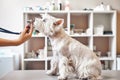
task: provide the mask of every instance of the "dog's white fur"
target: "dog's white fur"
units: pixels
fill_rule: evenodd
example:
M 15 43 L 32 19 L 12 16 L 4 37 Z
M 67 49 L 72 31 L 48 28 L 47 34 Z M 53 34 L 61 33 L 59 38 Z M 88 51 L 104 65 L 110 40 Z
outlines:
M 53 17 L 49 15 L 42 15 L 42 19 L 38 18 L 35 18 L 35 22 L 34 25 L 35 25 L 35 29 L 43 33 L 49 37 L 52 45 L 53 55 L 53 59 L 51 61 L 51 67 L 50 71 L 47 72 L 47 74 L 54 74 L 56 75 L 58 70 L 59 70 L 59 74 L 58 79 L 62 79 L 62 80 L 67 78 L 68 77 L 70 73 L 75 73 L 78 77 L 79 78 L 89 78 L 87 77 L 94 79 L 94 80 L 98 79 L 101 75 L 101 64 L 98 58 L 93 51 L 89 49 L 89 48 L 78 41 L 74 39 L 67 35 L 62 27 L 64 20 Z

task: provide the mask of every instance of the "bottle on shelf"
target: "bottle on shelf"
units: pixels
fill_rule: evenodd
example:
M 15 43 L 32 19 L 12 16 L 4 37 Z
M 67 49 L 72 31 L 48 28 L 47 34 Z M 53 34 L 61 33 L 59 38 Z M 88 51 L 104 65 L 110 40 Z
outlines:
M 66 0 L 65 3 L 65 11 L 69 11 L 70 9 L 70 4 L 69 0 Z
M 74 34 L 74 30 L 75 24 L 70 24 L 70 34 L 73 35 Z
M 101 2 L 100 6 L 101 10 L 105 10 L 105 7 L 103 2 Z
M 57 9 L 58 10 L 62 10 L 62 4 L 61 0 L 58 0 Z
M 52 0 L 51 4 L 52 2 L 51 7 L 52 9 L 50 10 L 55 10 L 56 9 L 55 5 L 55 1 L 53 0 Z

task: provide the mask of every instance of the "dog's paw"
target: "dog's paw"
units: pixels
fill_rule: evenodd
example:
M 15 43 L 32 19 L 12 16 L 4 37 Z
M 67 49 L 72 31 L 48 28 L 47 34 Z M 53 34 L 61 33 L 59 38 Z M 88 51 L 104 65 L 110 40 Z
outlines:
M 54 73 L 50 70 L 45 73 L 48 75 L 52 75 Z
M 58 76 L 58 80 L 67 80 L 67 78 L 63 76 Z
M 56 75 L 58 74 L 54 71 L 50 70 L 45 73 L 48 75 Z

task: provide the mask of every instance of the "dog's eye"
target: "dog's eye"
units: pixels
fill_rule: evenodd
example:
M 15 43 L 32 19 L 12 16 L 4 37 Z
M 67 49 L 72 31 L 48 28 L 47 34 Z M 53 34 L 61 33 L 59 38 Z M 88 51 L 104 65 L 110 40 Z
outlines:
M 43 22 L 46 22 L 47 20 L 48 19 L 43 19 Z

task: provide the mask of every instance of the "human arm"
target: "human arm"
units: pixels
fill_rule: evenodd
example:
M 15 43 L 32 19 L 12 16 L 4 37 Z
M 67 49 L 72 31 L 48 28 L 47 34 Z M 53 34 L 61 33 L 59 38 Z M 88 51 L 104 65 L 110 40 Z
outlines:
M 18 39 L 12 40 L 0 38 L 0 46 L 15 46 L 19 45 L 23 43 L 29 39 L 31 38 L 33 30 L 33 24 L 30 24 L 30 29 L 26 27 L 24 29 L 21 33 Z M 26 31 L 30 30 L 29 31 L 29 32 Z

